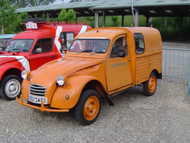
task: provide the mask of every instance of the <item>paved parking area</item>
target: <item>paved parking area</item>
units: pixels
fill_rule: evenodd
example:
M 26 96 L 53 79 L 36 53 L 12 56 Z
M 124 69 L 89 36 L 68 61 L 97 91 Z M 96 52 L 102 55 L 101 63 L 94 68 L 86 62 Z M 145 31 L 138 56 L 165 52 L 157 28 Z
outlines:
M 81 126 L 67 113 L 44 113 L 18 105 L 15 101 L 8 102 L 4 100 L 0 100 L 0 142 L 5 143 L 23 143 L 27 142 L 36 143 L 40 143 L 44 142 L 49 143 L 57 143 L 61 142 L 72 143 L 91 143 L 89 142 L 98 143 L 113 143 L 117 142 L 122 143 L 190 143 L 190 104 L 188 104 L 185 94 L 185 85 L 182 83 L 176 83 L 163 80 L 159 85 L 158 92 L 153 97 L 146 97 L 141 94 L 140 88 L 133 88 L 128 90 L 125 94 L 116 96 L 114 99 L 115 106 L 111 107 L 106 104 L 104 105 L 99 119 L 93 124 L 89 126 Z

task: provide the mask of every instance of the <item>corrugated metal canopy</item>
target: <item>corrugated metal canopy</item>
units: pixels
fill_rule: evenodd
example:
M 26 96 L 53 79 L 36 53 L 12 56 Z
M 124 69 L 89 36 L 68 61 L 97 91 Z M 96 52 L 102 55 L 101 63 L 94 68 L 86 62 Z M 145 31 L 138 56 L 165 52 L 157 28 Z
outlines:
M 91 16 L 94 14 L 93 11 L 98 11 L 96 10 L 105 11 L 105 15 L 124 15 L 131 14 L 130 8 L 131 6 L 131 0 L 95 0 L 97 1 L 85 2 L 74 2 L 70 3 L 54 4 L 44 6 L 30 7 L 17 9 L 16 12 L 20 13 L 23 12 L 27 12 L 31 14 L 40 14 L 40 12 L 45 12 L 50 13 L 53 15 L 57 14 L 61 9 L 75 9 L 77 13 L 77 16 Z M 190 16 L 190 0 L 134 0 L 134 7 L 138 9 L 141 14 L 149 16 Z
M 55 10 L 66 9 L 71 9 L 82 8 L 80 9 L 86 8 L 90 8 L 95 6 L 99 4 L 98 3 L 97 1 L 96 4 L 91 2 L 74 2 L 70 3 L 67 3 L 55 4 L 40 6 L 32 7 L 20 8 L 15 11 L 19 13 L 24 12 L 30 12 L 45 11 Z
M 141 7 L 154 6 L 152 7 L 161 6 L 179 6 L 190 5 L 190 0 L 134 0 L 134 6 L 137 7 Z M 131 7 L 131 0 L 102 0 L 104 1 L 101 5 L 97 5 L 92 8 L 94 9 L 99 9 L 112 8 L 116 8 Z
M 141 14 L 148 16 L 190 16 L 190 0 L 134 0 L 134 6 L 139 12 Z M 132 4 L 131 0 L 104 0 L 103 4 L 94 6 L 92 9 L 95 10 L 103 10 L 105 13 L 105 15 L 126 15 L 131 14 L 131 4 Z

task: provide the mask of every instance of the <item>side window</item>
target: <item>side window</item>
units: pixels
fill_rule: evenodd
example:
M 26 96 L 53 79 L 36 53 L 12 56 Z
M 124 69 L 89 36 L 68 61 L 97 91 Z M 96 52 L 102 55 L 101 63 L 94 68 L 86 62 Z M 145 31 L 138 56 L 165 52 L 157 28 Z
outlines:
M 136 51 L 137 54 L 143 54 L 145 50 L 144 36 L 140 33 L 135 33 L 135 37 L 134 35 L 135 39 Z
M 70 32 L 68 32 L 67 34 L 66 32 L 67 42 L 67 47 L 68 49 L 71 45 L 74 39 L 74 33 Z
M 52 44 L 52 39 L 41 39 L 39 40 L 38 40 L 32 52 L 33 54 L 37 54 L 44 53 L 52 51 L 52 46 L 53 42 Z
M 127 54 L 127 46 L 126 41 L 124 36 L 119 38 L 115 41 L 115 42 L 112 47 L 111 57 L 114 58 L 121 57 L 125 57 Z
M 66 33 L 64 32 L 62 32 L 60 36 L 61 40 L 61 45 L 64 46 L 66 45 Z
M 62 46 L 66 48 L 69 48 L 71 45 L 74 39 L 74 33 L 72 32 L 62 32 L 61 34 L 61 38 Z

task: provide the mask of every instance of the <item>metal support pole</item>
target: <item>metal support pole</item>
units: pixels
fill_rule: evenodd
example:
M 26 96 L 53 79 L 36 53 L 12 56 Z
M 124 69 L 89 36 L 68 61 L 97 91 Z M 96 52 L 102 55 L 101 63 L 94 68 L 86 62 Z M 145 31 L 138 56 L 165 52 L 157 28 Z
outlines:
M 78 19 L 77 15 L 75 20 L 76 24 L 78 24 Z
M 152 27 L 152 17 L 146 16 L 146 26 L 151 27 Z
M 190 104 L 190 68 L 188 66 L 184 66 L 186 67 L 184 68 L 185 74 L 185 76 L 187 84 L 186 89 L 187 87 L 187 94 L 185 98 L 185 102 L 189 104 Z M 186 63 L 186 65 L 188 65 L 189 63 L 190 65 L 189 59 L 190 61 L 190 57 L 188 57 L 185 63 Z
M 95 28 L 98 28 L 99 26 L 99 14 L 96 10 L 95 15 Z
M 164 19 L 164 26 L 167 27 L 168 27 L 168 22 L 166 16 Z
M 150 17 L 148 16 L 146 16 L 146 26 L 149 27 L 150 26 L 149 19 L 150 21 Z
M 152 18 L 151 16 L 149 19 L 149 26 L 152 27 L 153 27 Z
M 135 11 L 135 16 L 134 21 L 135 27 L 139 26 L 139 12 L 136 8 Z
M 124 25 L 125 15 L 122 15 L 122 21 L 121 26 L 124 27 Z
M 104 10 L 103 12 L 103 27 L 105 27 L 106 22 L 106 18 Z

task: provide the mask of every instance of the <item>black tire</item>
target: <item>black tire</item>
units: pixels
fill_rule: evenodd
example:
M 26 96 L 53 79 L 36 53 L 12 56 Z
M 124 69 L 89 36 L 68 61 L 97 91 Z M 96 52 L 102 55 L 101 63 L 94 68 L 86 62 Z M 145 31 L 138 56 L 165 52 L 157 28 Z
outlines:
M 6 99 L 7 100 L 15 100 L 18 95 L 20 95 L 21 92 L 21 85 L 22 79 L 18 76 L 16 75 L 8 75 L 6 76 L 5 76 L 1 82 L 1 93 L 2 97 Z M 20 88 L 16 91 L 18 92 L 14 92 L 17 94 L 12 94 L 8 95 L 7 92 L 6 88 L 7 90 L 7 84 L 10 84 L 8 83 L 12 81 L 15 82 L 18 84 L 21 84 L 19 85 L 18 86 L 20 86 L 20 87 L 17 88 Z
M 96 91 L 91 89 L 88 89 L 84 91 L 81 96 L 78 103 L 72 112 L 73 112 L 74 118 L 82 125 L 89 125 L 96 121 L 100 113 L 101 109 L 101 102 L 100 97 L 99 97 L 97 92 Z M 87 120 L 85 117 L 84 112 L 84 107 L 87 100 L 90 96 L 92 98 L 93 96 L 97 98 L 99 103 L 99 111 L 97 111 L 97 114 L 95 118 L 91 120 Z
M 143 94 L 146 96 L 153 96 L 155 93 L 157 89 L 157 75 L 153 72 L 152 72 L 149 78 L 149 80 L 147 80 L 147 81 L 143 83 Z M 150 79 L 152 78 L 152 77 L 156 79 L 155 83 L 156 81 L 155 85 L 156 83 L 156 86 L 155 88 L 152 92 L 149 88 Z

